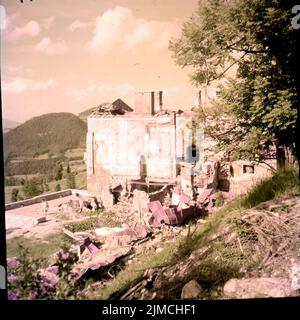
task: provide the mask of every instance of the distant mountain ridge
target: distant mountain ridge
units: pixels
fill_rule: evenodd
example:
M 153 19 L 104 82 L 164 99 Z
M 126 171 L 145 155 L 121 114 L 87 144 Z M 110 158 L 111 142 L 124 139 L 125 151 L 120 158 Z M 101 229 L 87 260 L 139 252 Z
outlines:
M 29 120 L 4 134 L 3 138 L 4 148 L 4 159 L 22 156 L 31 156 L 39 154 L 48 153 L 56 154 L 72 148 L 84 148 L 86 139 L 87 127 L 86 123 L 80 119 L 75 115 L 71 113 L 51 113 L 36 117 Z
M 2 125 L 3 133 L 5 133 L 11 130 L 20 125 L 21 125 L 21 123 L 11 120 L 3 118 L 2 121 Z

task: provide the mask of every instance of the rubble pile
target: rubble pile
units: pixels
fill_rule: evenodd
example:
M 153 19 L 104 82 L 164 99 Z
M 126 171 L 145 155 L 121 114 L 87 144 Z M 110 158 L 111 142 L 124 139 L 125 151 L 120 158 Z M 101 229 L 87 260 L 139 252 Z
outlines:
M 118 99 L 113 102 L 112 103 L 108 102 L 103 103 L 98 106 L 95 110 L 93 110 L 90 116 L 92 117 L 94 116 L 117 115 L 123 115 L 127 112 L 131 112 L 133 111 L 125 102 L 120 99 Z
M 77 243 L 77 244 L 73 246 L 73 251 L 77 251 L 80 260 L 74 265 L 73 272 L 77 274 L 79 279 L 89 270 L 96 270 L 102 267 L 110 265 L 115 262 L 115 260 L 128 254 L 132 249 L 134 243 L 139 240 L 146 238 L 152 231 L 149 227 L 137 224 L 134 227 L 110 228 L 105 227 L 101 228 L 97 228 L 90 232 L 72 232 L 66 229 L 62 229 L 64 233 Z

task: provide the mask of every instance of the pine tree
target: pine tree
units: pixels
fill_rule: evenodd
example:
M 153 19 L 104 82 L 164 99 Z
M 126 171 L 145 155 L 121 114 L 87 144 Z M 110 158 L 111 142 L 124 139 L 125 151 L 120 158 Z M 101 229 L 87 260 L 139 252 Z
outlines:
M 61 163 L 56 167 L 55 178 L 56 182 L 57 181 L 62 179 L 63 175 L 63 167 Z
M 66 172 L 68 174 L 72 173 L 71 172 L 70 166 L 68 161 Z
M 69 173 L 67 176 L 67 188 L 74 189 L 76 188 L 75 174 L 73 173 Z

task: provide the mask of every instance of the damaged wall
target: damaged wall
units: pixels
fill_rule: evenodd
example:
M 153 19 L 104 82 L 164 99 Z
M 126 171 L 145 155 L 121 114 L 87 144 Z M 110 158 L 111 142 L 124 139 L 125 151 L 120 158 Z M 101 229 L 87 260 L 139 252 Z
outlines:
M 162 115 L 141 115 L 133 114 L 121 116 L 104 115 L 92 116 L 88 118 L 87 149 L 87 183 L 88 191 L 97 195 L 101 194 L 102 190 L 108 186 L 113 177 L 122 177 L 127 180 L 146 178 L 164 181 L 175 180 L 178 172 L 175 161 L 179 158 L 183 160 L 187 157 L 190 147 L 190 130 L 187 125 L 191 118 L 189 116 L 179 115 L 173 112 Z

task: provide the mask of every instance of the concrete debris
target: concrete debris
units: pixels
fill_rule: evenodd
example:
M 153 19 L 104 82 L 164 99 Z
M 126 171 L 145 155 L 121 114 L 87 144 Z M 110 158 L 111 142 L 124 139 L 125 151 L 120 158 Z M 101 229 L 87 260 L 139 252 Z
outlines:
M 116 259 L 129 253 L 131 249 L 131 245 L 123 245 L 121 246 L 118 244 L 112 248 L 112 247 L 104 244 L 102 247 L 93 253 L 92 253 L 86 248 L 81 257 L 79 261 L 75 266 L 73 271 L 78 274 L 78 278 L 82 277 L 89 269 L 96 270 L 102 267 L 112 264 Z
M 102 227 L 100 228 L 96 228 L 95 231 L 96 235 L 102 237 L 110 236 L 114 233 L 124 230 L 125 230 L 125 228 L 121 228 L 117 227 L 113 228 L 106 227 Z
M 153 201 L 148 204 L 149 208 L 152 213 L 152 215 L 149 220 L 149 225 L 153 227 L 158 227 L 163 224 L 172 225 L 181 225 L 185 221 L 189 219 L 197 216 L 204 212 L 200 207 L 199 208 L 196 204 L 187 194 L 181 193 L 177 200 L 180 200 L 175 202 L 179 205 L 172 205 L 169 207 L 163 207 L 159 201 Z
M 133 208 L 134 210 L 140 213 L 140 212 L 145 211 L 147 212 L 148 210 L 149 196 L 146 192 L 139 190 L 137 190 L 137 189 L 133 191 L 133 204 L 132 202 Z
M 132 243 L 138 240 L 145 238 L 151 231 L 151 229 L 143 225 L 136 225 L 132 228 L 98 228 L 94 231 L 100 239 L 105 243 L 99 248 L 91 241 L 89 237 L 84 240 L 82 244 L 84 248 L 79 261 L 75 266 L 74 270 L 80 277 L 90 269 L 92 270 L 96 270 L 100 268 L 112 264 L 117 259 L 128 254 L 132 248 Z
M 254 278 L 236 279 L 232 279 L 226 282 L 224 289 L 224 295 L 230 298 L 244 299 L 251 298 L 276 297 L 287 297 L 291 295 L 291 288 L 289 279 L 283 278 L 275 278 L 263 277 L 261 278 Z
M 149 203 L 149 208 L 152 213 L 152 215 L 149 221 L 149 224 L 154 227 L 157 227 L 161 225 L 162 224 L 170 224 L 170 222 L 169 218 L 166 213 L 164 209 L 159 201 L 154 201 Z
M 37 218 L 37 224 L 43 223 L 47 221 L 46 216 L 42 216 L 42 217 Z
M 184 286 L 181 293 L 181 299 L 194 299 L 199 298 L 201 294 L 203 291 L 202 287 L 200 286 L 196 280 L 192 280 L 190 281 L 184 285 Z
M 203 207 L 208 211 L 211 211 L 214 206 L 215 200 L 216 199 L 215 196 L 214 190 L 213 188 L 209 188 L 204 191 L 199 195 L 197 200 L 201 205 Z
M 128 243 L 139 240 L 145 238 L 150 232 L 151 234 L 151 229 L 146 226 L 138 224 L 131 228 L 96 228 L 95 232 L 101 239 L 105 239 L 105 242 L 114 242 L 116 238 L 120 238 L 121 240 L 123 237 L 123 242 L 128 242 Z

